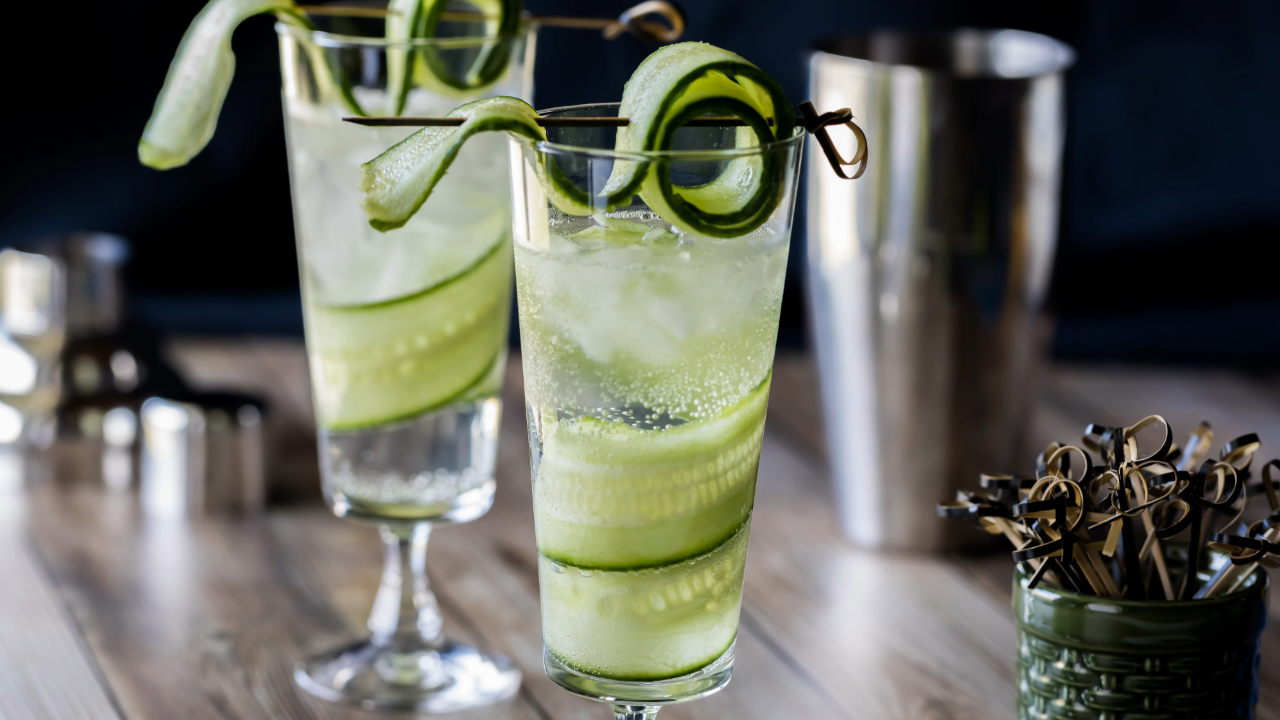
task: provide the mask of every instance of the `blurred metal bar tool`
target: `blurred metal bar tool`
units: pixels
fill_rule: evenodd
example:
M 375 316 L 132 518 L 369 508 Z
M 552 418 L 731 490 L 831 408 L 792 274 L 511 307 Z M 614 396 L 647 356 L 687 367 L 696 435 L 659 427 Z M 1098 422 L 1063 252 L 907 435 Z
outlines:
M 852 541 L 867 547 L 934 551 L 955 542 L 950 524 L 937 521 L 935 506 L 991 468 L 1023 470 L 1025 432 L 1052 325 L 1043 312 L 1055 252 L 1064 125 L 1064 73 L 1074 60 L 1072 49 L 1048 37 L 1024 32 L 963 30 L 945 33 L 876 32 L 821 41 L 810 57 L 810 98 L 819 107 L 850 107 L 865 133 L 872 162 L 859 183 L 842 182 L 823 163 L 810 163 L 808 175 L 808 286 L 833 474 L 842 522 Z
M 41 448 L 52 443 L 56 431 L 55 409 L 60 397 L 60 370 L 58 359 L 64 343 L 66 326 L 65 304 L 66 268 L 61 258 L 13 247 L 0 250 L 0 406 L 0 416 L 17 418 L 16 424 L 0 420 L 0 444 L 15 444 L 21 438 Z
M 140 490 L 142 506 L 148 516 L 171 519 L 225 512 L 255 513 L 263 509 L 265 493 L 261 403 L 244 396 L 230 393 L 200 394 L 192 401 L 179 401 L 156 397 L 148 398 L 141 406 L 143 444 Z

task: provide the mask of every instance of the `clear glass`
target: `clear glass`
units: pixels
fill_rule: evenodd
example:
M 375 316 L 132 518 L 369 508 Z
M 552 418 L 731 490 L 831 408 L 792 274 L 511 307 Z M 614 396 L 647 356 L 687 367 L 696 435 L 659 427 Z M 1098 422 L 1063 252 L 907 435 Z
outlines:
M 410 708 L 428 712 L 447 712 L 494 702 L 517 691 L 521 675 L 508 659 L 443 640 L 440 617 L 425 574 L 427 540 L 433 526 L 470 521 L 483 515 L 492 504 L 511 291 L 510 195 L 505 140 L 492 135 L 473 138 L 423 208 L 404 227 L 383 233 L 371 228 L 360 206 L 360 166 L 413 132 L 415 128 L 363 127 L 341 121 L 353 114 L 438 116 L 469 100 L 498 94 L 530 98 L 534 33 L 529 27 L 512 37 L 484 37 L 482 23 L 443 23 L 444 38 L 389 45 L 381 19 L 319 18 L 317 32 L 278 24 L 291 186 L 324 494 L 335 514 L 378 524 L 387 552 L 383 579 L 368 625 L 373 637 L 300 664 L 294 676 L 303 688 L 323 698 L 374 708 Z M 428 54 L 432 63 L 459 78 L 498 55 L 507 55 L 506 71 L 480 91 L 459 91 L 426 71 Z
M 65 265 L 51 254 L 6 248 L 0 251 L 0 445 L 15 444 L 22 440 L 39 447 L 47 447 L 53 442 L 56 431 L 56 408 L 61 396 L 61 367 L 59 359 L 66 339 L 65 284 Z
M 549 143 L 512 140 L 516 277 L 532 466 L 545 665 L 552 680 L 573 693 L 612 704 L 619 717 L 650 718 L 660 706 L 705 696 L 725 686 L 731 674 L 752 508 L 790 236 L 802 137 L 755 147 L 734 147 L 742 136 L 732 128 L 684 128 L 676 136 L 677 153 L 614 154 L 614 128 L 548 128 Z M 681 186 L 700 186 L 752 162 L 778 167 L 778 205 L 764 225 L 740 237 L 716 238 L 682 232 L 635 197 L 627 207 L 582 217 L 557 210 L 543 184 L 551 162 L 588 197 L 599 199 L 616 162 L 646 162 Z M 616 115 L 616 104 L 549 110 L 549 116 Z

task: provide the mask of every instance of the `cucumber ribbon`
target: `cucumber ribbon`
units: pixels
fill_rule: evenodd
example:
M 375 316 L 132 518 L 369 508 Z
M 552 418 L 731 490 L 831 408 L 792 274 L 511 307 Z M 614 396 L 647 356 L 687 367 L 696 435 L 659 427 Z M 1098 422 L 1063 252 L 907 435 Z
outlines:
M 313 32 L 315 28 L 306 15 L 297 9 L 293 0 L 211 0 L 192 21 L 180 44 L 137 148 L 142 164 L 161 170 L 185 165 L 205 147 L 214 134 L 217 120 L 234 74 L 235 60 L 230 37 L 243 20 L 258 14 L 274 13 L 280 22 Z M 507 68 L 511 46 L 504 38 L 517 32 L 521 18 L 521 0 L 471 0 L 485 16 L 485 32 L 499 37 L 485 43 L 467 71 L 460 77 L 453 76 L 438 47 L 428 44 L 410 50 L 407 45 L 412 39 L 434 37 L 448 0 L 392 0 L 387 23 L 388 86 L 394 101 L 394 114 L 402 112 L 413 83 L 450 96 L 477 93 L 498 80 Z M 337 62 L 319 47 L 307 47 L 322 93 L 341 98 L 348 112 L 362 117 L 365 113 L 354 96 L 350 80 Z
M 507 70 L 512 49 L 509 38 L 518 32 L 522 19 L 522 0 L 467 0 L 485 24 L 481 36 L 487 38 L 461 74 L 457 73 L 447 57 L 450 50 L 456 52 L 466 46 L 446 46 L 429 43 L 408 47 L 412 40 L 437 37 L 449 0 L 390 0 L 386 34 L 388 43 L 387 66 L 389 91 L 395 93 L 392 115 L 403 114 L 409 91 L 415 84 L 447 97 L 473 96 L 497 82 Z M 470 38 L 458 37 L 465 44 Z
M 629 125 L 619 128 L 615 150 L 623 154 L 634 153 L 637 159 L 618 159 L 600 196 L 591 197 L 567 179 L 557 164 L 544 153 L 538 170 L 553 206 L 570 215 L 590 215 L 629 204 L 638 194 L 650 208 L 681 231 L 716 237 L 736 237 L 750 232 L 764 223 L 781 202 L 788 168 L 783 153 L 734 153 L 717 179 L 699 186 L 681 187 L 670 182 L 670 157 L 643 158 L 640 154 L 672 150 L 677 130 L 694 117 L 711 114 L 735 117 L 744 121 L 735 138 L 740 148 L 793 138 L 796 125 L 791 105 L 775 81 L 750 62 L 728 51 L 704 43 L 688 42 L 663 47 L 647 57 L 626 85 L 618 115 L 630 118 Z M 519 99 L 498 96 L 457 107 L 449 116 L 467 118 L 460 127 L 424 127 L 362 167 L 362 205 L 375 229 L 386 230 L 402 226 L 420 208 L 468 138 L 477 132 L 506 131 L 537 142 L 547 140 L 534 109 Z
M 293 0 L 212 0 L 195 18 L 183 37 L 138 146 L 139 159 L 144 164 L 157 169 L 168 169 L 184 165 L 204 148 L 214 133 L 218 116 L 234 73 L 235 60 L 230 41 L 234 29 L 247 17 L 266 12 L 274 12 L 295 22 L 305 22 L 305 17 L 293 11 Z

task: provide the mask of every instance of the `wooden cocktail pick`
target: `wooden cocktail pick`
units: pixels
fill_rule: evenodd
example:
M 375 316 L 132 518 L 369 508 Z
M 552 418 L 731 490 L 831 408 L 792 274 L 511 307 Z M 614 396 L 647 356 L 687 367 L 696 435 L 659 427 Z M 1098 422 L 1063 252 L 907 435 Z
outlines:
M 855 122 L 851 110 L 844 108 L 821 114 L 817 113 L 811 102 L 805 101 L 799 105 L 803 114 L 795 118 L 796 125 L 803 128 L 815 137 L 833 169 L 841 178 L 853 180 L 860 177 L 866 169 L 868 158 L 868 148 L 865 134 Z M 458 117 L 345 117 L 343 121 L 364 126 L 447 127 L 462 125 L 466 119 Z M 629 125 L 630 118 L 601 116 L 597 117 L 540 117 L 535 121 L 541 127 L 623 127 Z M 827 132 L 827 128 L 833 125 L 845 125 L 856 137 L 857 148 L 852 159 L 846 160 L 839 154 Z M 701 117 L 690 120 L 683 125 L 691 127 L 737 127 L 745 125 L 744 121 L 735 117 Z M 852 175 L 847 175 L 843 167 L 857 165 L 859 169 Z M 773 118 L 767 118 L 768 123 L 773 125 Z
M 1264 464 L 1259 482 L 1254 480 L 1250 465 L 1261 444 L 1256 434 L 1247 434 L 1225 443 L 1216 460 L 1209 457 L 1214 432 L 1204 423 L 1193 432 L 1185 448 L 1177 448 L 1167 421 L 1153 414 L 1126 428 L 1093 424 L 1086 428 L 1080 448 L 1051 443 L 1037 460 L 1035 479 L 982 475 L 983 493 L 960 493 L 956 501 L 939 504 L 939 515 L 971 518 L 989 532 L 1006 536 L 1014 546 L 1014 561 L 1025 564 L 1031 588 L 1044 580 L 1078 593 L 1135 600 L 1182 600 L 1217 596 L 1235 591 L 1260 567 L 1280 567 L 1280 496 L 1273 473 L 1280 475 L 1280 459 Z M 1247 526 L 1241 522 L 1251 496 L 1266 495 L 1270 515 Z M 1164 438 L 1156 450 L 1144 456 L 1139 451 L 1138 434 L 1148 427 L 1160 427 Z M 1210 549 L 1221 553 L 1217 573 L 1202 586 L 1198 579 Z M 1164 543 L 1180 541 L 1186 546 L 1186 561 L 1166 562 Z M 1070 461 L 1074 452 L 1084 465 L 1073 474 Z M 1104 530 L 1106 539 L 1094 540 L 1091 530 Z M 1095 465 L 1090 452 L 1102 459 Z

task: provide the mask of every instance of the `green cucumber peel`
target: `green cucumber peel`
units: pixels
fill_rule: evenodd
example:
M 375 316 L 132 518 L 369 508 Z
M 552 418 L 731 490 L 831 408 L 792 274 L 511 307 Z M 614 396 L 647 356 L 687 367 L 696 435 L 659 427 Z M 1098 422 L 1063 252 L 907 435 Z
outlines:
M 212 137 L 235 70 L 235 58 L 231 48 L 231 36 L 242 21 L 257 14 L 272 13 L 283 23 L 309 31 L 315 29 L 305 15 L 296 9 L 293 0 L 211 0 L 192 21 L 179 45 L 138 146 L 139 159 L 143 164 L 156 169 L 164 170 L 185 165 L 205 147 Z M 352 113 L 364 115 L 351 92 L 349 83 L 340 69 L 331 67 L 317 47 L 309 49 L 315 67 L 327 67 L 338 77 L 337 88 Z M 334 78 L 322 78 L 322 82 L 333 84 Z
M 466 0 L 476 11 L 486 16 L 484 36 L 496 38 L 486 42 L 467 72 L 461 77 L 455 76 L 440 55 L 440 48 L 430 44 L 418 48 L 419 66 L 425 70 L 416 76 L 420 83 L 442 94 L 455 94 L 473 95 L 498 81 L 507 70 L 512 46 L 508 39 L 520 29 L 522 8 L 522 0 Z M 426 9 L 421 16 L 419 37 L 435 37 L 444 12 L 448 5 L 448 0 L 425 0 Z
M 491 394 L 500 387 L 500 360 L 505 357 L 512 257 L 510 240 L 504 240 L 476 263 L 449 279 L 421 292 L 386 303 L 339 307 L 312 305 L 308 307 L 308 328 L 314 342 L 308 347 L 315 376 L 318 419 L 328 429 L 351 430 L 399 422 L 442 407 Z
M 215 131 L 217 119 L 234 74 L 235 60 L 230 43 L 232 34 L 242 21 L 256 14 L 293 9 L 293 0 L 212 0 L 195 17 L 180 43 L 138 147 L 139 158 L 143 164 L 162 170 L 184 165 L 208 143 Z
M 452 127 L 424 127 L 362 166 L 359 188 L 364 195 L 361 204 L 373 228 L 384 232 L 404 225 L 419 209 L 455 160 L 460 149 L 467 139 L 476 133 L 505 131 L 538 142 L 546 139 L 545 132 L 537 123 L 537 114 L 529 104 L 517 98 L 499 96 L 466 103 L 450 112 L 446 117 L 465 119 L 461 125 Z M 553 163 L 548 165 L 551 175 L 551 185 L 563 187 L 566 193 L 562 204 L 576 211 L 588 198 L 560 175 L 559 168 Z
M 211 0 L 192 21 L 178 48 L 138 146 L 139 159 L 144 165 L 163 170 L 185 165 L 207 145 L 216 130 L 216 124 L 234 74 L 235 59 L 230 40 L 239 23 L 257 14 L 273 13 L 280 22 L 310 32 L 316 29 L 304 13 L 297 9 L 293 0 Z M 498 38 L 487 42 L 464 77 L 453 77 L 440 56 L 440 49 L 427 45 L 420 48 L 408 47 L 412 39 L 433 37 L 449 0 L 391 0 L 386 28 L 388 89 L 392 101 L 391 114 L 401 115 L 414 83 L 447 95 L 474 94 L 498 81 L 506 71 L 512 47 L 508 39 L 520 29 L 522 0 L 473 0 L 472 4 L 487 17 L 486 34 Z M 332 55 L 309 43 L 306 49 L 323 90 L 339 97 L 349 113 L 358 116 L 367 115 L 355 96 L 350 78 Z
M 508 239 L 504 238 L 495 243 L 478 258 L 454 274 L 428 286 L 405 295 L 370 303 L 354 304 L 317 304 L 317 306 L 328 312 L 341 313 L 357 313 L 386 308 L 420 300 L 430 295 L 436 294 L 462 281 L 493 258 L 496 254 L 506 247 Z
M 415 84 L 445 97 L 474 96 L 500 80 L 507 70 L 512 49 L 510 38 L 518 32 L 521 22 L 522 0 L 469 0 L 469 4 L 480 14 L 485 16 L 483 36 L 492 39 L 484 41 L 477 56 L 463 75 L 459 78 L 441 55 L 441 48 L 429 43 L 414 46 L 412 41 L 436 37 L 443 15 L 449 6 L 449 0 L 391 0 L 387 8 L 391 11 L 386 24 L 388 89 L 392 99 L 391 114 L 397 116 L 403 114 L 409 93 Z M 458 49 L 458 45 L 450 45 L 450 49 Z
M 694 117 L 711 114 L 739 117 L 746 125 L 737 131 L 737 146 L 744 148 L 793 138 L 796 127 L 792 106 L 774 80 L 739 55 L 702 43 L 681 43 L 660 48 L 642 63 L 626 85 L 618 115 L 630 118 L 629 125 L 619 129 L 615 149 L 621 154 L 670 151 L 678 129 Z M 629 205 L 638 194 L 652 210 L 680 231 L 727 239 L 747 234 L 762 225 L 781 203 L 788 169 L 786 160 L 777 153 L 746 152 L 731 156 L 719 177 L 697 187 L 677 187 L 670 182 L 670 159 L 648 162 L 617 160 L 600 198 L 592 198 L 570 181 L 550 153 L 541 153 L 538 174 L 553 206 L 568 215 L 595 215 Z M 533 108 L 513 98 L 493 98 L 462 105 L 448 116 L 468 118 L 461 127 L 426 127 L 368 163 L 361 184 L 363 206 L 373 227 L 383 231 L 401 226 L 420 208 L 468 138 L 476 132 L 506 130 L 536 143 L 547 140 Z
M 337 95 L 342 101 L 347 111 L 353 115 L 361 117 L 367 116 L 354 94 L 353 86 L 345 69 L 341 64 L 337 55 L 331 54 L 307 41 L 303 47 L 309 58 L 311 67 L 316 69 L 316 81 L 321 87 L 321 96 Z M 296 10 L 276 12 L 277 18 L 281 23 L 309 32 L 316 32 L 316 27 L 305 14 Z
M 565 422 L 548 435 L 545 452 L 589 463 L 620 463 L 644 465 L 684 460 L 701 456 L 730 444 L 736 439 L 751 434 L 763 420 L 767 409 L 772 371 L 742 397 L 712 417 L 685 423 L 663 430 L 644 430 L 621 423 L 589 416 L 581 416 Z
M 583 416 L 560 422 L 546 431 L 534 484 L 534 511 L 539 554 L 557 562 L 579 568 L 618 571 L 665 566 L 708 552 L 736 534 L 751 515 L 769 391 L 768 378 L 761 385 L 715 416 L 661 430 L 643 430 L 618 422 Z
M 734 53 L 703 43 L 689 42 L 662 47 L 643 62 L 626 85 L 618 114 L 632 119 L 628 126 L 619 130 L 616 148 L 620 152 L 660 152 L 672 150 L 676 131 L 690 119 L 708 114 L 738 117 L 747 125 L 738 131 L 738 145 L 763 144 L 791 138 L 795 131 L 794 110 L 776 82 L 754 65 Z M 774 153 L 750 153 L 731 159 L 722 175 L 707 184 L 690 188 L 675 187 L 670 181 L 670 160 L 649 163 L 616 163 L 603 192 L 607 194 L 610 207 L 628 202 L 637 193 L 650 208 L 681 231 L 716 237 L 738 237 L 762 225 L 781 201 L 787 167 Z
M 627 682 L 652 682 L 677 678 L 694 672 L 709 665 L 723 655 L 736 641 L 736 631 L 729 642 L 721 649 L 713 653 L 707 660 L 698 662 L 662 673 L 647 673 L 643 672 L 625 673 L 618 673 L 609 669 L 584 666 L 574 662 L 558 653 L 548 646 L 547 651 L 563 664 L 570 668 L 589 675 Z
M 491 377 L 494 373 L 493 369 L 498 360 L 505 357 L 505 352 L 499 350 L 480 373 L 460 391 L 445 398 L 397 415 L 354 422 L 339 422 L 331 423 L 320 420 L 327 430 L 337 432 L 351 432 L 398 424 L 450 406 L 499 392 L 501 388 L 499 383 L 495 389 Z M 480 392 L 490 388 L 493 392 Z
M 426 3 L 422 0 L 390 0 L 387 8 L 389 12 L 385 27 L 385 36 L 388 44 L 386 53 L 387 90 L 394 103 L 389 109 L 391 115 L 398 116 L 402 114 L 413 83 L 413 65 L 415 54 L 408 44 L 411 38 L 419 37 L 422 12 Z

